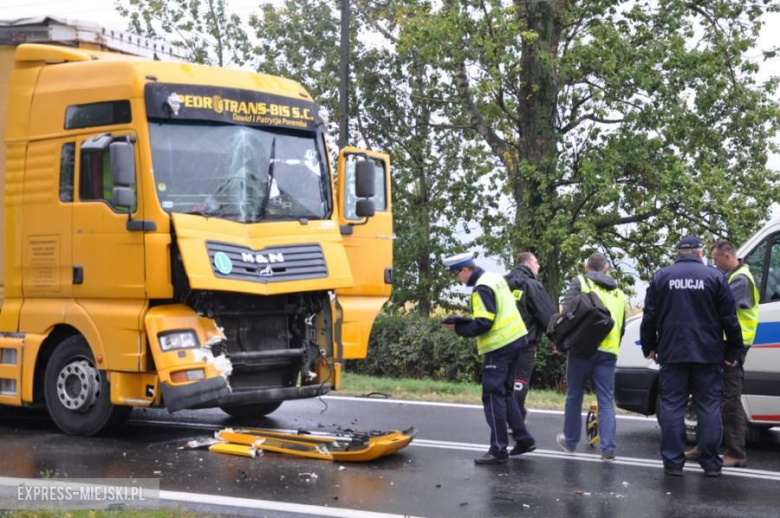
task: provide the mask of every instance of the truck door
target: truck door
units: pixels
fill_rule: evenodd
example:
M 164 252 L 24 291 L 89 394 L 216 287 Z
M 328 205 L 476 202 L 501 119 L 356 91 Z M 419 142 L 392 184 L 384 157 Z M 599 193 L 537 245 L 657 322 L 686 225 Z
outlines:
M 340 349 L 339 359 L 362 358 L 366 356 L 369 337 L 374 320 L 391 293 L 392 273 L 393 236 L 390 189 L 390 163 L 388 155 L 347 147 L 339 152 L 338 169 L 338 194 L 341 231 L 354 282 L 354 287 L 336 290 L 337 305 L 336 339 Z M 368 160 L 374 163 L 375 179 L 375 194 L 370 199 L 374 202 L 375 215 L 367 219 L 356 216 L 356 207 L 360 198 L 356 197 L 355 182 L 356 163 L 360 160 Z
M 113 183 L 111 173 L 111 159 L 108 144 L 103 148 L 95 148 L 95 135 L 78 141 L 78 170 L 75 200 L 73 204 L 73 275 L 74 295 L 79 300 L 100 299 L 145 299 L 144 231 L 135 231 L 132 224 L 128 225 L 128 210 L 117 207 L 113 199 Z M 137 146 L 135 146 L 136 180 L 136 192 L 142 192 L 138 170 L 139 159 Z M 135 220 L 143 219 L 139 197 L 135 207 L 129 210 Z M 109 141 L 129 135 L 126 131 L 121 134 L 111 134 Z

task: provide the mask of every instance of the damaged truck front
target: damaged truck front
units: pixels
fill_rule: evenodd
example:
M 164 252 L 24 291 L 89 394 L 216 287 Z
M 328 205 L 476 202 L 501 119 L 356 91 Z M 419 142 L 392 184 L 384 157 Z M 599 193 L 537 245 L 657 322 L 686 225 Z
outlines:
M 46 39 L 32 29 L 64 30 L 73 26 L 58 19 L 0 25 L 2 81 L 0 88 L 6 114 L 3 229 L 5 242 L 0 319 L 0 403 L 19 407 L 45 404 L 56 424 L 66 433 L 92 435 L 120 423 L 133 406 L 164 406 L 170 411 L 218 406 L 233 416 L 265 416 L 286 400 L 319 396 L 338 386 L 344 359 L 365 357 L 373 320 L 389 295 L 392 276 L 392 226 L 389 190 L 389 159 L 386 155 L 347 147 L 339 153 L 337 190 L 318 106 L 297 82 L 264 75 L 139 57 L 118 52 L 105 37 L 89 44 L 83 42 L 85 30 L 76 31 L 72 47 L 17 42 Z

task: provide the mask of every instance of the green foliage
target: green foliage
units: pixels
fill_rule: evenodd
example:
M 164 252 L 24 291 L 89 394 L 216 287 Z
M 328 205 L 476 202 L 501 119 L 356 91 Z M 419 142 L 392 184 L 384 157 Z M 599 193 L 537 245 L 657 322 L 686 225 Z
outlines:
M 442 381 L 481 382 L 482 359 L 477 353 L 475 340 L 461 337 L 444 330 L 439 320 L 421 317 L 416 312 L 403 315 L 393 314 L 380 314 L 374 324 L 370 340 L 368 357 L 364 360 L 348 361 L 347 370 L 352 373 L 395 378 L 433 379 Z M 565 363 L 563 359 L 552 354 L 547 344 L 537 351 L 532 387 L 561 389 L 565 376 Z
M 195 0 L 177 1 L 155 0 L 115 0 L 116 9 L 128 20 L 130 31 L 153 39 L 163 39 L 185 50 L 194 63 L 214 65 L 225 67 L 244 64 L 250 52 L 250 45 L 240 17 L 227 11 L 226 0 Z
M 394 315 L 380 314 L 373 327 L 369 344 L 369 353 L 367 359 L 349 362 L 348 368 L 350 372 L 400 378 L 430 378 L 436 380 L 463 381 L 477 381 L 481 366 L 474 339 L 465 339 L 445 330 L 437 319 L 424 318 L 412 313 L 405 315 Z

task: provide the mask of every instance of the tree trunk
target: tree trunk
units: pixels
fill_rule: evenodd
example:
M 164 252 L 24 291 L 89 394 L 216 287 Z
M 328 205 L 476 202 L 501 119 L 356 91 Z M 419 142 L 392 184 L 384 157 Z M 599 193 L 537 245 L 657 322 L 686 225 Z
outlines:
M 428 318 L 432 311 L 431 287 L 433 283 L 433 271 L 431 261 L 430 193 L 430 189 L 427 165 L 428 153 L 426 152 L 430 136 L 429 126 L 431 117 L 430 110 L 423 100 L 416 120 L 417 144 L 412 147 L 417 156 L 412 157 L 417 175 L 417 192 L 415 208 L 417 212 L 420 236 L 417 253 L 418 277 L 418 311 L 420 316 Z M 425 81 L 422 70 L 416 67 L 413 71 L 413 79 L 409 82 L 419 96 L 412 96 L 414 106 L 414 99 L 422 99 L 426 96 L 424 91 Z
M 529 31 L 535 32 L 539 37 L 534 40 L 524 40 L 520 61 L 521 74 L 519 115 L 519 143 L 521 165 L 509 173 L 517 210 L 515 218 L 512 247 L 516 253 L 529 248 L 536 253 L 543 268 L 541 277 L 548 291 L 556 301 L 562 287 L 558 259 L 558 245 L 553 245 L 552 249 L 536 249 L 535 245 L 546 229 L 549 215 L 537 211 L 544 206 L 549 207 L 556 195 L 552 186 L 543 190 L 538 178 L 542 177 L 550 180 L 546 184 L 551 186 L 556 173 L 558 154 L 555 121 L 557 106 L 557 88 L 555 74 L 555 64 L 562 27 L 559 22 L 559 16 L 564 4 L 563 0 L 540 2 L 516 0 L 517 12 Z

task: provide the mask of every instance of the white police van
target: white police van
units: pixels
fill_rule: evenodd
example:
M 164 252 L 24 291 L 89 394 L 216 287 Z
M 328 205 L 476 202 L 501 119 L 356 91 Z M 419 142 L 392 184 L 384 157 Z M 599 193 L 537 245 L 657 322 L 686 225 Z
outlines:
M 754 343 L 749 352 L 746 361 L 742 403 L 750 423 L 748 439 L 757 440 L 760 436 L 761 431 L 780 424 L 780 217 L 773 219 L 747 241 L 738 251 L 738 257 L 744 259 L 753 274 L 760 296 L 759 323 Z M 641 315 L 627 320 L 616 367 L 615 382 L 615 404 L 622 409 L 646 415 L 658 415 L 659 404 L 658 391 L 658 365 L 654 361 L 645 359 L 640 344 Z M 695 439 L 696 413 L 690 404 L 686 414 L 686 428 L 689 440 Z

